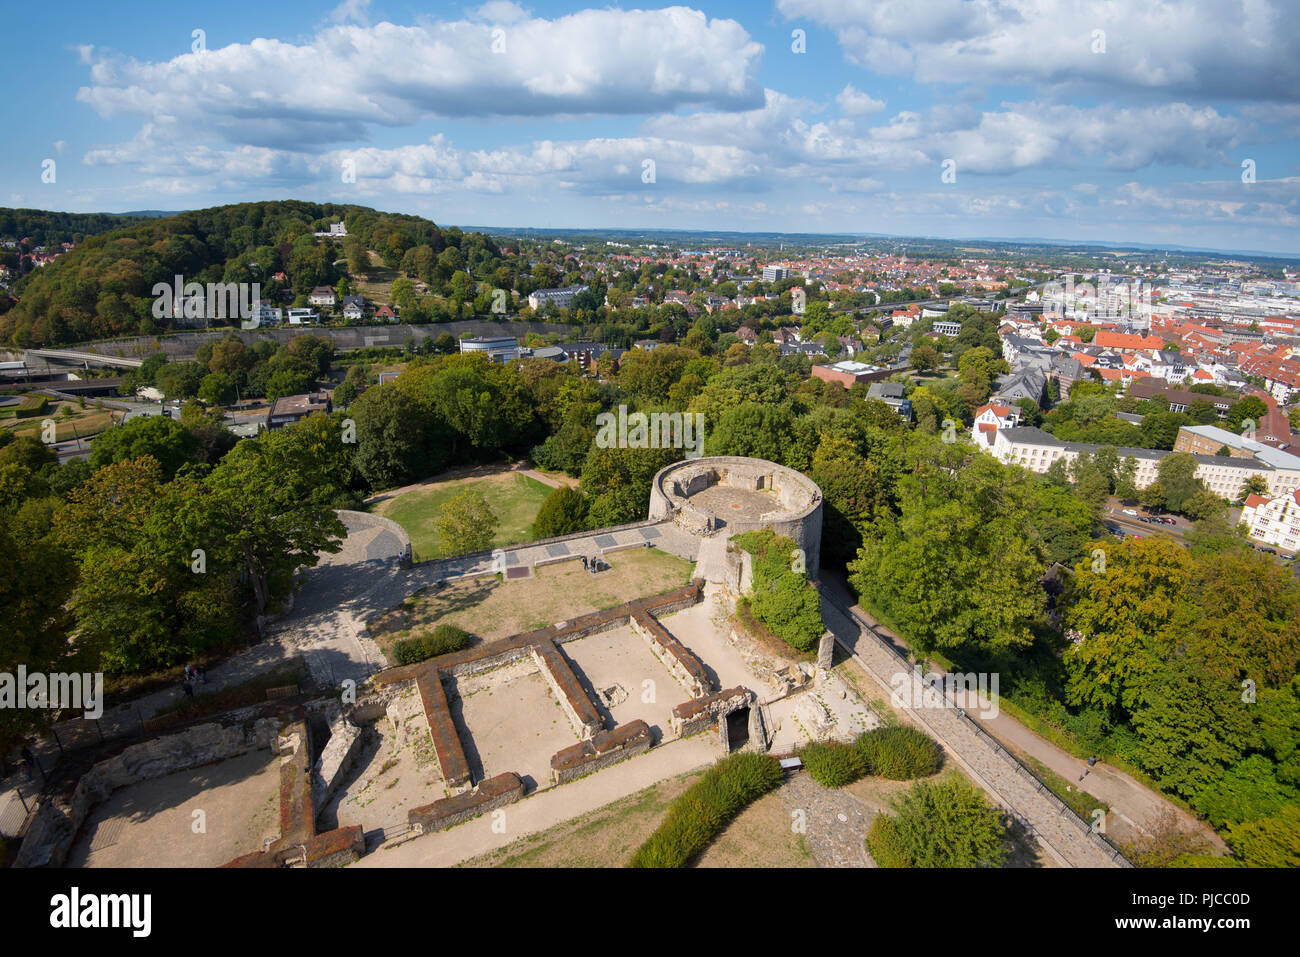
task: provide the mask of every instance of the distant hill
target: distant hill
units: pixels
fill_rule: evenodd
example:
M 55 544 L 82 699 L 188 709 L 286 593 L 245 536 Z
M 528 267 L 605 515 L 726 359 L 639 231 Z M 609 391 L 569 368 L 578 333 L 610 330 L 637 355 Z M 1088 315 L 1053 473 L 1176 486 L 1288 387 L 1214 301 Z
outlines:
M 0 208 L 0 239 L 20 240 L 26 238 L 31 239 L 31 248 L 69 243 L 78 243 L 89 237 L 99 235 L 128 226 L 150 217 L 149 213 L 108 214 L 104 213 L 72 213 L 31 209 Z
M 445 229 L 422 217 L 376 211 L 367 207 L 286 200 L 229 205 L 155 217 L 144 211 L 118 228 L 91 235 L 54 262 L 21 278 L 14 287 L 20 301 L 0 318 L 0 341 L 23 347 L 66 344 L 125 335 L 150 335 L 167 330 L 171 320 L 154 318 L 154 285 L 181 275 L 186 283 L 260 283 L 263 300 L 275 301 L 283 290 L 292 289 L 299 297 L 319 285 L 335 286 L 348 272 L 348 262 L 359 271 L 368 271 L 367 250 L 378 250 L 386 267 L 422 276 L 437 291 L 461 273 L 456 287 L 472 291 L 476 281 L 502 269 L 501 252 L 491 238 L 452 227 Z M 344 220 L 349 238 L 342 243 L 313 236 Z M 78 214 L 47 213 L 51 217 L 76 221 Z

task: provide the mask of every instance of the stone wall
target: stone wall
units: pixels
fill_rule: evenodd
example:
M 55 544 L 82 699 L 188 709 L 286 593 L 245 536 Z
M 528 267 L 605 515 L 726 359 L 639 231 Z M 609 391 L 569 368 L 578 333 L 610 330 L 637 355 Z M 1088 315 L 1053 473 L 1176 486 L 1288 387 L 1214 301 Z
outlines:
M 603 719 L 586 693 L 573 670 L 553 639 L 549 639 L 532 645 L 532 656 L 552 690 L 579 739 L 589 739 L 602 728 Z
M 329 724 L 330 736 L 312 770 L 312 782 L 313 798 L 317 807 L 323 807 L 334 794 L 361 750 L 362 740 L 361 729 L 342 713 L 335 715 Z
M 724 750 L 731 751 L 731 743 L 728 739 L 727 716 L 742 708 L 749 707 L 749 747 L 759 750 L 766 750 L 766 731 L 756 695 L 748 689 L 739 686 L 687 701 L 674 707 L 671 720 L 672 730 L 680 736 L 684 737 L 712 728 L 717 728 Z
M 283 730 L 277 740 L 277 747 L 282 756 L 280 794 L 280 836 L 264 850 L 243 855 L 223 865 L 228 868 L 262 868 L 300 866 L 315 868 L 341 866 L 356 860 L 364 853 L 365 843 L 362 827 L 355 825 L 317 835 L 315 821 L 317 804 L 314 800 L 310 756 L 310 739 L 307 721 L 296 721 Z
M 654 654 L 671 674 L 694 696 L 705 695 L 712 686 L 707 672 L 701 662 L 651 615 L 642 612 L 632 617 L 632 629 L 645 640 Z
M 521 799 L 524 791 L 522 780 L 514 772 L 505 772 L 481 783 L 472 790 L 408 811 L 408 820 L 413 830 L 420 834 L 446 829 Z
M 657 473 L 652 483 L 649 515 L 652 520 L 673 520 L 683 529 L 695 536 L 710 536 L 719 526 L 718 517 L 689 502 L 689 497 L 717 482 L 739 488 L 772 490 L 785 513 L 766 520 L 737 518 L 729 515 L 721 516 L 726 537 L 753 530 L 768 529 L 791 539 L 805 552 L 808 576 L 815 580 L 819 573 L 820 548 L 822 525 L 822 494 L 816 483 L 801 473 L 766 460 L 733 456 L 713 456 L 671 464 Z
M 562 784 L 602 769 L 649 750 L 653 744 L 653 733 L 645 721 L 638 719 L 619 726 L 609 731 L 602 731 L 583 741 L 557 752 L 551 759 L 552 780 L 556 784 Z
M 456 789 L 468 783 L 470 779 L 469 765 L 453 719 L 451 715 L 441 678 L 436 669 L 429 668 L 418 675 L 417 682 L 441 774 L 447 786 Z
M 209 722 L 192 726 L 184 731 L 128 746 L 118 753 L 97 763 L 81 777 L 68 800 L 44 799 L 34 815 L 15 860 L 14 867 L 51 865 L 61 866 L 85 819 L 93 807 L 119 788 L 191 768 L 213 763 L 263 748 L 275 749 L 280 721 L 265 716 L 244 721 Z

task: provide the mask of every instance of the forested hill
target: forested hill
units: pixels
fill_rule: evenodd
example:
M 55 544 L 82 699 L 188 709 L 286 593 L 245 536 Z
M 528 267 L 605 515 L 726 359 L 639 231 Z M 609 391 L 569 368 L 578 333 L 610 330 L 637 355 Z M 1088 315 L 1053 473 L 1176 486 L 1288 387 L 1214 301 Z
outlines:
M 0 240 L 28 240 L 26 247 L 29 251 L 42 247 L 58 246 L 63 243 L 81 243 L 85 238 L 99 235 L 128 226 L 150 218 L 151 214 L 142 212 L 119 214 L 93 213 L 73 213 L 33 209 L 0 207 Z
M 434 257 L 452 246 L 461 253 L 453 258 L 477 275 L 500 268 L 497 243 L 485 235 L 446 228 L 418 216 L 380 212 L 366 207 L 285 200 L 222 206 L 143 221 L 84 241 L 52 263 L 22 278 L 14 288 L 21 301 L 0 318 L 0 342 L 21 346 L 58 345 L 123 335 L 161 332 L 169 322 L 153 317 L 153 286 L 182 274 L 186 282 L 261 282 L 263 298 L 272 299 L 284 288 L 301 295 L 318 285 L 334 286 L 351 271 L 368 267 L 367 249 L 379 252 L 388 268 L 396 268 L 410 251 L 427 248 Z M 313 236 L 340 220 L 346 223 L 349 238 L 342 243 Z M 282 283 L 273 279 L 277 273 L 287 274 Z

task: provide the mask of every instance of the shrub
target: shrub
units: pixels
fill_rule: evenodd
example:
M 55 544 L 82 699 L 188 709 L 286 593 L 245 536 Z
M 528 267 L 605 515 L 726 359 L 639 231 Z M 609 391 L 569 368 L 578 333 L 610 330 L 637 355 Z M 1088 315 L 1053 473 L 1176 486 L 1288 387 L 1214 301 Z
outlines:
M 818 592 L 802 571 L 795 571 L 791 566 L 791 556 L 796 547 L 792 539 L 776 535 L 769 530 L 741 533 L 731 539 L 731 545 L 749 552 L 753 557 L 752 587 L 748 596 L 749 608 L 755 618 L 797 650 L 806 652 L 814 648 L 825 629 Z
M 752 801 L 777 787 L 782 781 L 782 772 L 778 761 L 767 754 L 740 753 L 721 759 L 670 805 L 665 819 L 634 855 L 629 867 L 683 868 L 712 841 L 721 829 Z
M 437 626 L 432 632 L 396 642 L 393 649 L 394 655 L 399 664 L 411 664 L 434 657 L 462 650 L 469 646 L 470 634 L 461 629 L 447 624 Z
M 880 813 L 874 817 L 866 838 L 867 850 L 879 868 L 907 868 L 913 865 L 903 845 L 893 820 L 888 814 Z
M 815 780 L 826 787 L 834 788 L 843 787 L 868 773 L 869 766 L 860 749 L 853 745 L 840 742 L 812 742 L 800 750 L 799 755 L 805 767 Z
M 981 792 L 959 779 L 933 782 L 920 781 L 894 802 L 895 816 L 891 823 L 897 837 L 897 843 L 913 866 L 929 868 L 978 867 L 996 867 L 1001 865 L 1006 853 L 1005 832 L 1000 812 L 989 804 Z
M 878 727 L 861 735 L 856 742 L 856 747 L 867 769 L 867 773 L 892 780 L 905 780 L 933 775 L 942 766 L 942 750 L 936 742 L 917 729 L 907 726 Z

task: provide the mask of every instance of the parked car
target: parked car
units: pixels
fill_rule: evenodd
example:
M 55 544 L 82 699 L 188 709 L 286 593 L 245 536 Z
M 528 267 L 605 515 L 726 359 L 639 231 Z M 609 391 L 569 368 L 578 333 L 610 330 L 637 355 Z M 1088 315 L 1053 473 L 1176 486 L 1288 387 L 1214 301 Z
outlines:
M 1130 516 L 1137 516 L 1136 510 L 1130 509 L 1123 509 L 1123 514 Z
M 1177 526 L 1176 520 L 1172 518 L 1166 517 L 1162 517 L 1158 520 L 1164 524 Z

